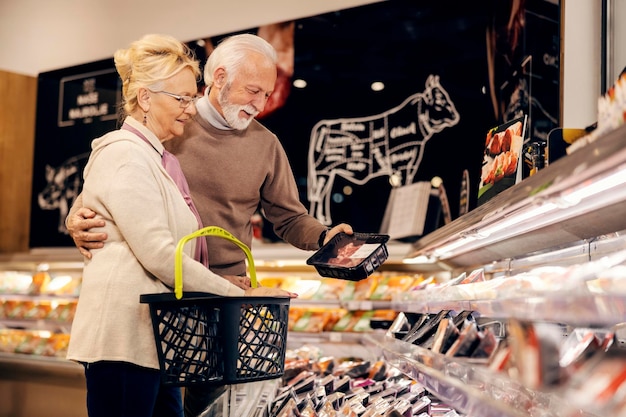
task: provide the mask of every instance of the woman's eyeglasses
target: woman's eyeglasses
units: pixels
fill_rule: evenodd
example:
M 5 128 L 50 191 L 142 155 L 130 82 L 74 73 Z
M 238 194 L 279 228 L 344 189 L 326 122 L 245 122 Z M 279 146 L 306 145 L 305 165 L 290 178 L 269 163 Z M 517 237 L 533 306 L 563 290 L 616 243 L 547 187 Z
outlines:
M 181 108 L 185 108 L 189 107 L 192 103 L 195 105 L 197 101 L 202 96 L 183 96 L 175 94 L 165 91 L 157 91 L 154 93 L 161 93 L 169 96 L 179 101 L 180 106 Z

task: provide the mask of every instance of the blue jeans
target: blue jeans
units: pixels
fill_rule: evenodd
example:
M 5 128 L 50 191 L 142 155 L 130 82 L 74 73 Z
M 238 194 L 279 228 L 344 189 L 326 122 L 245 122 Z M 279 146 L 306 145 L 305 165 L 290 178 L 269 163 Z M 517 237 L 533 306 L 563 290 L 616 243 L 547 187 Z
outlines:
M 122 362 L 102 361 L 84 365 L 87 385 L 87 408 L 89 417 L 183 417 L 183 410 L 181 390 L 179 387 L 166 387 L 161 385 L 160 374 L 158 370 L 141 367 L 133 364 Z

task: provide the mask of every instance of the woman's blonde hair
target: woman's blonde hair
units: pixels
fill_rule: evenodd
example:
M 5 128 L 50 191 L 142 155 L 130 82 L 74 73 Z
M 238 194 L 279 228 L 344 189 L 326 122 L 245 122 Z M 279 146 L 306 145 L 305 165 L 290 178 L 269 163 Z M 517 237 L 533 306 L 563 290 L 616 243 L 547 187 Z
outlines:
M 123 114 L 131 114 L 138 109 L 137 95 L 140 88 L 145 88 L 155 91 L 161 90 L 163 81 L 175 75 L 186 68 L 190 68 L 198 80 L 200 76 L 199 64 L 190 48 L 176 39 L 168 35 L 149 34 L 132 43 L 128 48 L 115 51 L 114 60 L 117 71 L 122 81 Z

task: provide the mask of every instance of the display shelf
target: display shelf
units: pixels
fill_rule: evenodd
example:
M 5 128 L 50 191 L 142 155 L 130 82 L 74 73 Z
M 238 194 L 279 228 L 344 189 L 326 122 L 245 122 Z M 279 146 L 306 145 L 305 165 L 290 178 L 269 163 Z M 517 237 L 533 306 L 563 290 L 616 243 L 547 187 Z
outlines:
M 626 224 L 623 214 L 626 200 L 623 182 L 626 177 L 625 130 L 621 129 L 586 149 L 594 155 L 588 160 L 581 152 L 525 181 L 483 207 L 417 242 L 410 257 L 426 259 L 464 273 L 481 266 L 491 278 L 502 277 L 508 288 L 494 288 L 481 294 L 470 287 L 445 289 L 431 292 L 424 291 L 412 299 L 410 294 L 403 294 L 404 299 L 392 301 L 392 308 L 397 311 L 435 313 L 445 309 L 477 311 L 481 316 L 493 318 L 522 318 L 529 321 L 562 323 L 576 327 L 615 327 L 626 321 L 626 293 L 621 282 L 602 282 L 595 287 L 583 279 L 575 285 L 566 282 L 543 292 L 516 286 L 514 274 L 527 272 L 535 268 L 584 265 L 603 260 L 626 248 L 624 228 Z M 492 416 L 606 416 L 606 410 L 596 410 L 593 404 L 577 405 L 562 392 L 543 392 L 529 389 L 507 377 L 462 360 L 454 360 L 428 350 L 389 338 L 377 341 L 386 359 L 403 372 L 420 382 L 442 399 L 469 415 Z M 585 187 L 602 189 L 608 177 L 620 186 L 595 197 L 595 201 L 563 208 L 560 213 L 542 217 L 525 217 L 547 201 L 583 191 Z M 490 228 L 501 228 L 499 233 L 489 234 L 484 231 Z M 540 190 L 544 185 L 549 192 L 547 198 Z M 511 230 L 501 229 L 507 221 Z M 483 285 L 488 290 L 491 284 L 487 283 Z
M 618 323 L 626 321 L 626 295 L 573 295 L 561 294 L 547 297 L 533 297 L 503 300 L 491 300 L 483 302 L 469 303 L 469 310 L 480 311 L 483 316 L 503 318 L 522 318 L 533 321 L 564 323 L 574 327 L 595 327 L 602 328 L 611 327 Z
M 20 380 L 28 382 L 48 383 L 61 385 L 84 386 L 84 368 L 79 364 L 63 358 L 56 357 L 11 353 L 4 353 L 0 352 L 0 379 L 15 380 Z
M 436 313 L 442 310 L 462 311 L 467 310 L 479 312 L 483 316 L 495 318 L 522 318 L 528 320 L 564 323 L 578 327 L 610 327 L 626 321 L 626 234 L 618 233 L 613 236 L 585 245 L 576 245 L 554 251 L 511 260 L 506 274 L 486 281 L 459 285 L 438 287 L 414 292 L 406 292 L 394 297 L 391 308 L 397 311 L 421 313 Z
M 76 248 L 41 248 L 33 249 L 28 252 L 8 254 L 0 254 L 0 266 L 2 270 L 36 271 L 39 266 L 44 265 L 48 265 L 55 270 L 70 271 L 82 271 L 84 265 L 83 258 Z
M 332 343 L 337 343 L 360 344 L 364 335 L 368 333 L 364 332 L 319 332 L 315 333 L 307 332 L 297 332 L 291 331 L 287 337 L 290 342 L 302 345 L 305 344 Z
M 64 321 L 43 319 L 31 319 L 23 318 L 25 319 L 6 318 L 4 319 L 0 319 L 0 329 L 13 329 L 36 330 L 42 330 L 54 332 L 70 333 L 71 322 Z
M 545 392 L 528 389 L 520 383 L 504 375 L 489 371 L 485 365 L 455 358 L 449 358 L 426 349 L 385 336 L 377 335 L 364 335 L 365 343 L 378 349 L 387 361 L 402 372 L 422 384 L 439 398 L 464 413 L 483 417 L 526 417 L 538 415 L 545 417 L 572 416 L 583 417 L 601 417 L 593 412 L 572 405 L 557 392 Z
M 494 318 L 523 318 L 527 320 L 549 322 L 566 323 L 575 327 L 611 327 L 616 324 L 626 321 L 626 295 L 578 295 L 555 294 L 548 296 L 540 296 L 490 300 L 433 301 L 425 303 L 417 303 L 410 301 L 402 301 L 392 302 L 391 306 L 392 310 L 414 313 L 436 313 L 442 310 L 463 311 L 476 311 L 482 316 Z
M 337 308 L 342 308 L 350 311 L 365 310 L 363 311 L 392 309 L 392 301 L 376 300 L 337 300 L 319 299 L 321 300 L 313 299 L 300 299 L 296 298 L 291 300 L 291 305 L 295 307 L 314 307 Z
M 255 240 L 251 246 L 256 271 L 260 274 L 294 274 L 321 278 L 314 267 L 306 264 L 306 260 L 315 252 L 302 250 L 283 242 L 266 243 Z M 44 266 L 56 271 L 82 271 L 84 264 L 84 259 L 75 247 L 65 247 L 63 248 L 36 248 L 27 252 L 10 254 L 0 254 L 0 270 L 36 271 L 38 267 Z M 389 255 L 384 264 L 379 267 L 378 271 L 409 272 L 414 271 L 414 267 L 405 263 L 404 259 L 411 249 L 411 245 L 407 243 L 395 242 L 389 242 L 387 246 Z M 428 266 L 426 269 L 436 271 L 440 269 L 435 266 Z
M 297 332 L 289 332 L 287 338 L 287 348 L 294 350 L 302 348 L 304 346 L 313 346 L 321 350 L 323 356 L 333 356 L 338 358 L 345 357 L 359 357 L 365 360 L 376 361 L 381 357 L 378 353 L 367 344 L 364 343 L 364 333 L 332 332 L 311 333 Z M 380 331 L 373 331 L 372 334 L 378 334 Z
M 38 294 L 34 295 L 24 294 L 20 294 L 4 293 L 0 292 L 0 301 L 5 300 L 23 301 L 42 302 L 54 302 L 58 303 L 69 302 L 74 302 L 78 300 L 78 295 L 67 295 L 45 294 Z
M 511 280 L 511 275 L 546 265 L 568 265 L 593 261 L 625 248 L 626 206 L 626 125 L 580 150 L 554 163 L 465 215 L 423 237 L 413 244 L 389 244 L 389 257 L 379 271 L 422 273 L 431 272 L 456 273 L 482 267 L 490 279 L 501 277 Z M 323 332 L 319 333 L 289 332 L 287 343 L 292 346 L 325 344 L 350 353 L 357 352 L 355 346 L 372 355 L 378 351 L 392 364 L 462 412 L 483 417 L 567 416 L 588 417 L 603 415 L 575 409 L 558 394 L 530 390 L 505 375 L 489 372 L 484 365 L 451 359 L 419 347 L 386 337 L 375 331 L 364 333 Z M 445 309 L 477 311 L 482 317 L 501 318 L 514 317 L 537 321 L 551 321 L 576 326 L 608 327 L 626 321 L 626 292 L 585 293 L 568 291 L 564 286 L 560 291 L 504 295 L 495 290 L 492 297 L 478 297 L 460 293 L 456 287 L 448 293 L 423 291 L 417 299 L 396 297 L 391 301 L 292 300 L 294 306 L 342 307 L 351 310 L 391 309 L 405 312 L 434 313 Z M 0 375 L 4 378 L 47 378 L 78 384 L 84 382 L 82 368 L 77 364 L 56 358 L 14 354 L 0 354 Z M 320 278 L 314 268 L 305 264 L 311 253 L 281 243 L 269 244 L 255 242 L 252 249 L 259 274 L 295 275 Z M 74 247 L 58 250 L 35 250 L 26 254 L 0 255 L 0 267 L 34 272 L 43 263 L 57 270 L 82 271 L 82 257 Z M 585 188 L 601 191 L 584 199 Z M 607 179 L 613 180 L 612 189 L 607 184 Z
M 414 262 L 443 264 L 450 268 L 469 268 L 476 265 L 483 265 L 537 252 L 551 250 L 574 243 L 597 238 L 603 235 L 626 229 L 626 216 L 622 215 L 626 210 L 626 124 L 584 147 L 560 159 L 519 183 L 507 189 L 489 201 L 415 242 L 408 257 Z

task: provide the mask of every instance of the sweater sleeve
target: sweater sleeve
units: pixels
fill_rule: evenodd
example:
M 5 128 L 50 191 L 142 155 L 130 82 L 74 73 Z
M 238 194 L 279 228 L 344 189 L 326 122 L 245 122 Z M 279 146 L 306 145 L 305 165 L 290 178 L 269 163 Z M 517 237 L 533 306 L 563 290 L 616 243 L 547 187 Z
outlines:
M 285 152 L 277 138 L 276 139 L 272 169 L 261 190 L 261 205 L 267 218 L 274 226 L 274 230 L 277 235 L 290 244 L 302 250 L 316 250 L 320 248 L 318 242 L 321 234 L 328 228 L 310 215 L 300 200 L 293 172 Z
M 109 227 L 117 230 L 144 268 L 169 287 L 174 287 L 174 264 L 177 241 L 176 236 L 185 235 L 178 221 L 171 220 L 180 216 L 190 215 L 195 223 L 192 213 L 186 213 L 187 207 L 182 198 L 177 202 L 171 200 L 179 196 L 168 194 L 164 183 L 158 181 L 152 171 L 143 164 L 129 161 L 118 166 L 106 183 L 101 192 L 104 208 L 109 214 L 107 221 L 112 223 Z M 244 291 L 223 278 L 212 272 L 188 255 L 194 247 L 190 242 L 189 247 L 183 253 L 184 286 L 186 291 L 202 291 L 227 296 L 242 296 Z M 168 213 L 172 206 L 183 210 L 178 216 Z

